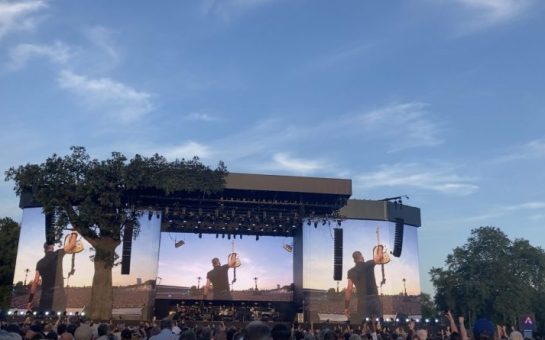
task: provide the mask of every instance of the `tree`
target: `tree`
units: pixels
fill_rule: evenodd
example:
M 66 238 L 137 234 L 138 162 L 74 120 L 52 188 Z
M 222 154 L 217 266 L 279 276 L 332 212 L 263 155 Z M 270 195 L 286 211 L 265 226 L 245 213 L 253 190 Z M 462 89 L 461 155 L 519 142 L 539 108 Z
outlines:
M 5 308 L 9 307 L 9 302 L 11 298 L 11 295 L 13 280 L 17 251 L 20 229 L 20 225 L 10 218 L 2 218 L 0 221 L 0 243 L 2 246 L 2 250 L 0 253 L 0 308 Z
M 467 316 L 471 321 L 480 316 L 486 316 L 498 323 L 516 325 L 518 319 L 522 314 L 533 311 L 538 315 L 537 311 L 544 307 L 536 301 L 544 301 L 545 291 L 545 251 L 538 247 L 531 246 L 527 240 L 518 239 L 511 241 L 500 229 L 492 227 L 482 227 L 471 231 L 471 235 L 465 245 L 455 248 L 452 253 L 447 256 L 445 268 L 432 268 L 430 272 L 436 291 L 435 300 L 440 309 L 448 308 L 458 314 Z M 541 314 L 542 319 L 537 322 L 542 325 L 545 323 L 545 316 Z
M 90 158 L 84 147 L 71 147 L 72 154 L 62 157 L 54 154 L 41 164 L 31 164 L 10 168 L 6 173 L 6 180 L 14 180 L 16 193 L 20 195 L 26 192 L 31 192 L 34 200 L 43 206 L 44 214 L 52 216 L 54 235 L 49 235 L 59 241 L 64 228 L 69 224 L 95 249 L 94 272 L 90 305 L 87 314 L 96 319 L 110 319 L 113 299 L 112 278 L 112 269 L 116 258 L 115 249 L 120 243 L 124 231 L 131 228 L 136 239 L 139 231 L 138 219 L 142 214 L 142 208 L 139 199 L 141 193 L 151 192 L 162 195 L 170 195 L 181 192 L 190 193 L 211 194 L 223 190 L 227 171 L 222 161 L 214 171 L 201 163 L 198 158 L 169 162 L 163 157 L 157 154 L 149 158 L 138 155 L 129 160 L 120 152 L 113 152 L 110 158 L 101 161 Z
M 430 295 L 426 293 L 421 293 L 419 297 L 420 297 L 421 309 L 421 313 L 423 318 L 433 318 L 437 316 L 437 310 L 435 305 Z

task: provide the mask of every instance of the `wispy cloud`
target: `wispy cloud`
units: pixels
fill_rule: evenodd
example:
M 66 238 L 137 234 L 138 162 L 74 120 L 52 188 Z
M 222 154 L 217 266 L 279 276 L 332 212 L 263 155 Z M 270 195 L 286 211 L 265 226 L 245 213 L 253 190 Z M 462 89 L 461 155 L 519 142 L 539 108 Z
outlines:
M 466 13 L 466 20 L 464 24 L 464 29 L 470 31 L 482 29 L 494 26 L 515 20 L 528 12 L 537 2 L 534 0 L 455 0 L 455 2 L 465 8 L 468 13 Z
M 66 45 L 59 41 L 57 41 L 53 44 L 48 45 L 32 44 L 20 44 L 10 50 L 9 54 L 10 60 L 7 67 L 12 70 L 18 70 L 24 68 L 26 65 L 32 58 L 41 57 L 45 58 L 50 61 L 57 64 L 66 64 L 75 53 L 74 49 Z
M 390 141 L 390 151 L 398 151 L 416 147 L 431 146 L 435 146 L 443 143 L 443 139 L 440 137 L 442 124 L 433 119 L 430 113 L 427 109 L 428 105 L 426 103 L 414 102 L 395 104 L 390 105 L 368 112 L 347 116 L 344 121 L 344 125 L 354 127 L 354 123 L 361 127 L 367 135 L 386 139 Z
M 12 31 L 21 30 L 29 30 L 35 27 L 37 19 L 31 15 L 46 7 L 46 1 L 37 0 L 35 1 L 28 1 L 14 2 L 10 1 L 4 2 L 0 2 L 0 40 L 2 38 Z
M 513 147 L 508 153 L 499 157 L 496 161 L 511 161 L 525 159 L 530 159 L 545 158 L 545 138 L 531 140 L 524 144 Z
M 85 103 L 91 107 L 106 110 L 111 116 L 124 123 L 128 123 L 133 122 L 150 112 L 154 109 L 151 99 L 151 94 L 143 91 L 139 91 L 127 85 L 113 80 L 109 78 L 103 78 L 93 79 L 73 72 L 68 70 L 63 70 L 58 78 L 58 82 L 61 87 L 74 93 L 84 99 Z
M 234 18 L 244 13 L 255 9 L 267 4 L 274 2 L 276 0 L 208 0 L 204 2 L 203 12 L 206 14 L 213 14 L 218 16 L 227 21 L 229 21 Z
M 307 62 L 305 67 L 309 68 L 313 70 L 320 68 L 325 68 L 338 65 L 354 59 L 359 57 L 369 51 L 371 51 L 374 45 L 369 43 L 363 44 L 359 43 L 354 45 L 342 47 L 319 56 L 314 59 Z
M 167 159 L 171 160 L 184 158 L 187 159 L 193 158 L 195 156 L 202 158 L 208 158 L 212 156 L 212 152 L 209 146 L 196 142 L 192 141 L 188 141 L 180 145 L 175 146 L 166 148 L 162 148 L 162 153 Z
M 475 179 L 459 175 L 453 172 L 449 166 L 437 166 L 414 163 L 397 163 L 399 164 L 384 165 L 377 171 L 361 174 L 355 177 L 355 185 L 364 189 L 372 189 L 382 187 L 412 188 L 432 191 L 448 195 L 455 195 L 462 196 L 471 194 L 480 188 L 475 183 Z
M 545 207 L 545 201 L 529 201 L 529 202 L 510 204 L 512 205 L 506 205 L 498 206 L 478 215 L 466 217 L 461 219 L 464 222 L 475 222 L 484 221 L 497 218 L 506 216 L 514 213 L 537 211 L 541 212 Z M 530 216 L 529 219 L 533 220 L 537 220 L 543 217 L 543 214 L 538 213 Z
M 300 174 L 306 174 L 314 172 L 321 169 L 326 168 L 322 162 L 315 160 L 311 160 L 293 157 L 286 153 L 277 153 L 273 155 L 274 162 L 273 167 L 280 168 L 286 170 L 290 172 L 294 172 Z
M 194 112 L 185 116 L 184 119 L 188 121 L 198 121 L 211 122 L 216 121 L 219 119 L 218 118 L 207 113 L 201 112 Z
M 115 63 L 119 62 L 120 57 L 120 53 L 118 47 L 113 39 L 113 35 L 112 31 L 105 27 L 101 26 L 95 26 L 86 31 L 86 35 L 91 42 L 108 56 Z

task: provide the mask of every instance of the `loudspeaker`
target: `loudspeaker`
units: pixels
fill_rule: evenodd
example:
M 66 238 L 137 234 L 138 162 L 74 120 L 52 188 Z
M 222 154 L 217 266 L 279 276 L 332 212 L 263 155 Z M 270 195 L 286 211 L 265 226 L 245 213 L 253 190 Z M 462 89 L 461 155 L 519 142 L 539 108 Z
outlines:
M 342 280 L 343 263 L 343 229 L 339 228 L 334 228 L 334 280 L 338 281 Z
M 131 252 L 132 250 L 133 227 L 133 226 L 129 224 L 125 226 L 123 238 L 122 254 L 121 271 L 121 275 L 129 275 L 130 273 Z
M 403 239 L 404 227 L 404 220 L 396 217 L 395 222 L 395 231 L 394 246 L 392 254 L 395 257 L 400 257 L 402 252 Z
M 55 241 L 54 219 L 54 217 L 53 213 L 46 213 L 45 216 L 45 224 L 46 242 L 49 244 L 53 244 Z

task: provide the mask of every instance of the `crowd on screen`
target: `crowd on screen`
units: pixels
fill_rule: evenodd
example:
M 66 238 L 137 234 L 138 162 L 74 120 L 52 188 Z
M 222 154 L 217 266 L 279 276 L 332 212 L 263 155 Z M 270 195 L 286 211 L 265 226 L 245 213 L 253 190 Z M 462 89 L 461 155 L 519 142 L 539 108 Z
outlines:
M 449 312 L 447 325 L 442 326 L 422 324 L 411 321 L 403 325 L 391 323 L 366 322 L 356 327 L 345 324 L 323 323 L 319 325 L 295 323 L 291 324 L 254 321 L 247 323 L 197 323 L 165 319 L 158 322 L 142 322 L 132 325 L 121 322 L 93 322 L 78 316 L 46 320 L 29 316 L 22 320 L 1 321 L 0 339 L 107 340 L 126 340 L 130 339 L 155 340 L 319 340 L 468 340 L 524 340 L 522 334 L 513 328 L 508 331 L 505 326 L 497 326 L 485 319 L 477 320 L 470 331 L 466 329 L 463 316 L 455 320 Z

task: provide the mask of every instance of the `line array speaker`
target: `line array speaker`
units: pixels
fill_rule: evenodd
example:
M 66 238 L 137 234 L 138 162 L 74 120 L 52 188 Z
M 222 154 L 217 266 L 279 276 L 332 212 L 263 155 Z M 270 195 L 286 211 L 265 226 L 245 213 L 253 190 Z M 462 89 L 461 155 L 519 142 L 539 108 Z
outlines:
M 394 244 L 394 248 L 392 253 L 394 257 L 400 257 L 402 252 L 403 239 L 404 227 L 404 220 L 396 217 L 395 222 L 395 233 Z
M 334 228 L 334 280 L 338 281 L 342 280 L 343 263 L 343 229 L 339 228 Z
M 123 239 L 122 253 L 121 272 L 122 275 L 129 275 L 130 273 L 131 253 L 132 249 L 133 227 L 132 225 L 127 225 L 124 230 Z

